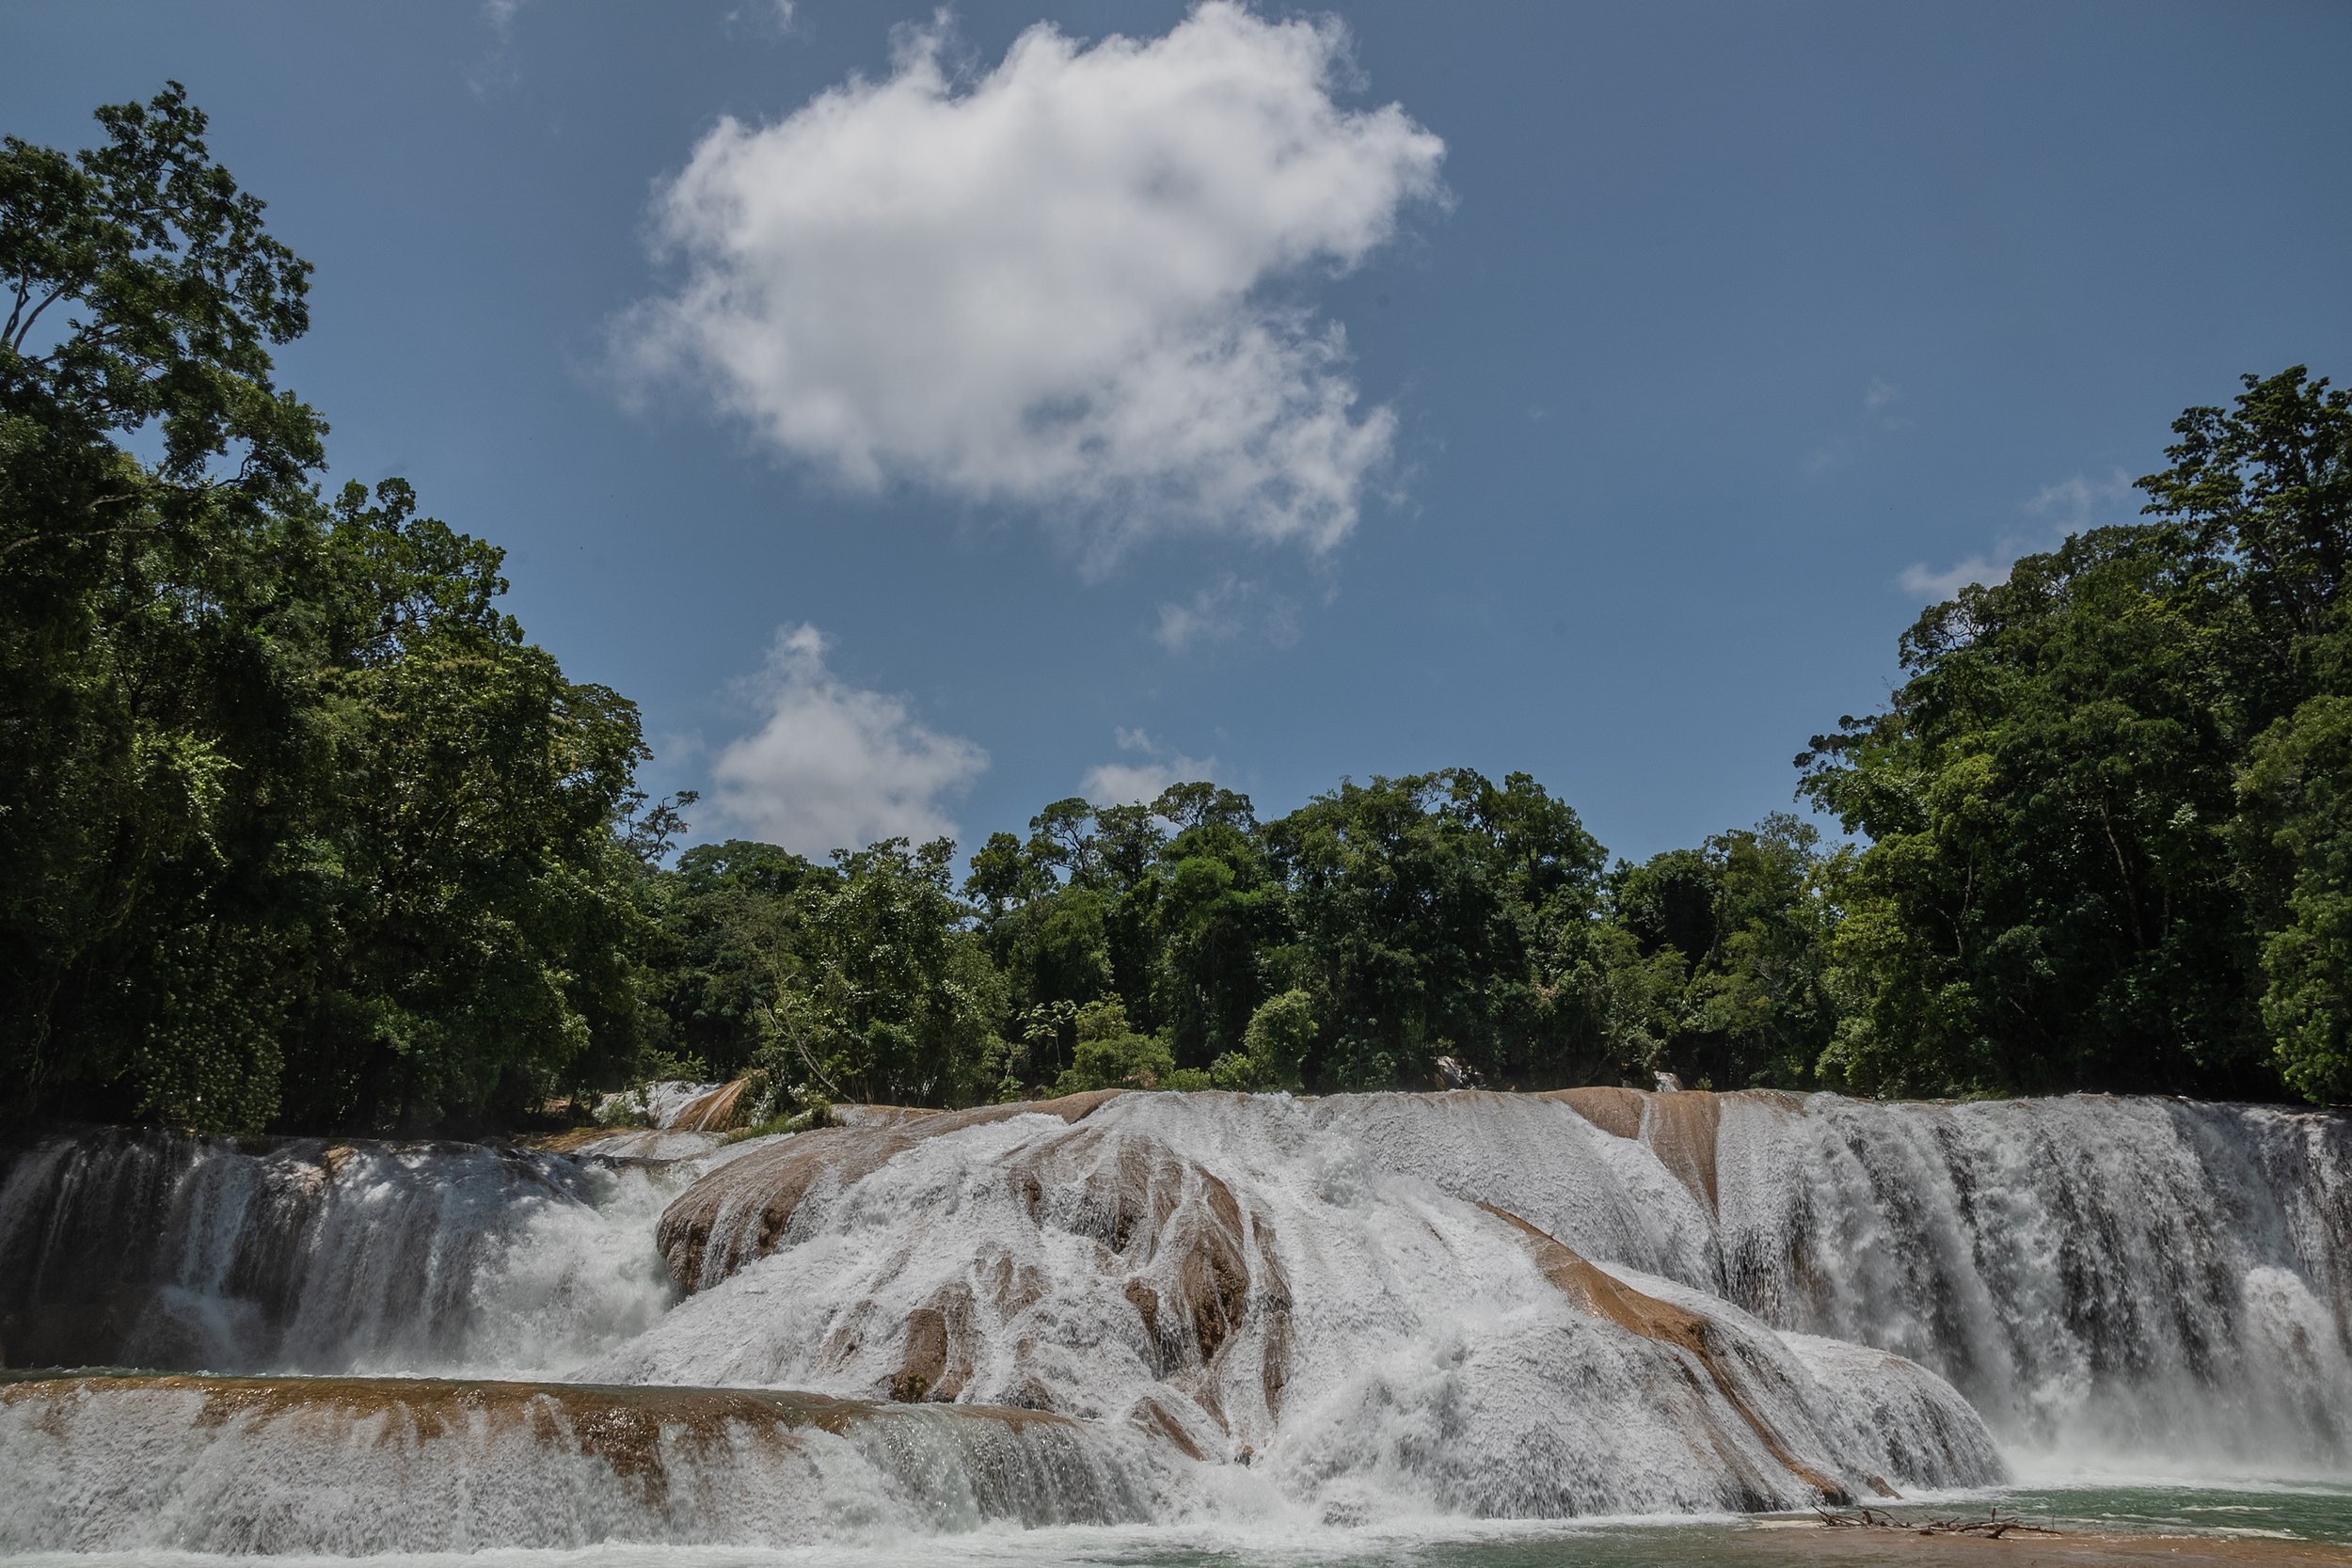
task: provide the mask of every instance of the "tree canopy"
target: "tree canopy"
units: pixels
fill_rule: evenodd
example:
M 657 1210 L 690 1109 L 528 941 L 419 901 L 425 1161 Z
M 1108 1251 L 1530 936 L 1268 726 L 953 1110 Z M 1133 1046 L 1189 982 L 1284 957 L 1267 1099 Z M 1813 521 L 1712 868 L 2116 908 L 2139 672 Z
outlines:
M 574 684 L 499 610 L 501 551 L 422 515 L 405 483 L 322 493 L 325 422 L 274 381 L 270 350 L 305 330 L 308 267 L 262 230 L 262 206 L 208 157 L 204 119 L 175 83 L 151 102 L 100 110 L 106 144 L 72 157 L 10 138 L 0 152 L 0 272 L 11 299 L 0 363 L 0 858 L 11 870 L 0 891 L 0 1092 L 10 1111 L 159 1117 L 197 1126 L 249 1129 L 290 1117 L 310 1124 L 411 1125 L 533 1104 L 573 1072 L 634 1054 L 637 872 L 611 829 L 643 750 L 634 707 L 606 689 Z
M 959 878 L 955 845 L 888 840 L 813 861 L 755 841 L 689 844 L 691 794 L 648 801 L 637 710 L 613 690 L 570 681 L 503 610 L 502 551 L 428 515 L 405 481 L 327 487 L 325 421 L 276 381 L 272 352 L 306 330 L 309 274 L 204 146 L 205 119 L 175 84 L 149 103 L 101 109 L 102 146 L 72 155 L 8 138 L 0 155 L 0 1119 L 106 1117 L 228 1131 L 507 1125 L 649 1075 L 755 1075 L 779 1115 L 847 1099 L 952 1104 L 1101 1087 L 1348 1090 L 1470 1080 L 1505 1089 L 1647 1081 L 1934 1095 L 2100 1088 L 2352 1100 L 2352 399 L 2296 366 L 2181 417 L 2138 524 L 2089 531 L 1925 611 L 1898 644 L 1903 679 L 1883 712 L 1844 720 L 1798 758 L 1800 794 L 1848 835 L 1784 812 L 1636 863 L 1611 860 L 1573 810 L 1525 773 L 1350 778 L 1271 821 L 1232 789 L 1188 780 L 1146 804 L 1062 800 L 980 843 Z
M 1852 999 L 1827 1064 L 1840 1081 L 1884 1091 L 2094 1086 L 2259 1094 L 2280 1080 L 2312 1098 L 2352 1098 L 2352 987 L 2343 725 L 2352 649 L 2343 582 L 2352 531 L 2352 400 L 2297 366 L 2266 379 L 2249 376 L 2233 407 L 2192 407 L 2175 422 L 2170 467 L 2139 480 L 2151 523 L 2088 531 L 1928 610 L 1901 641 L 1906 680 L 1884 713 L 1846 721 L 1800 759 L 1805 793 L 1869 842 L 1854 860 L 1832 946 L 1834 979 Z

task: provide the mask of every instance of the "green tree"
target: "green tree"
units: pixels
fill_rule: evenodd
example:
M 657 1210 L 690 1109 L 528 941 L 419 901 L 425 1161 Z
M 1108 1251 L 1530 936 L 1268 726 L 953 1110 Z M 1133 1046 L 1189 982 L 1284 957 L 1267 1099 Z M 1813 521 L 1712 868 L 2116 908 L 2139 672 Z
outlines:
M 776 979 L 760 1064 L 778 1084 L 801 1085 L 833 1101 L 964 1104 L 991 1098 L 1001 1071 L 1009 1001 L 1003 982 L 949 889 L 953 842 L 941 838 L 915 847 L 895 837 L 858 851 L 836 850 L 832 874 L 811 878 L 798 889 L 798 941 L 769 953 Z
M 0 1112 L 158 1118 L 200 1128 L 397 1123 L 529 1105 L 568 1076 L 628 1057 L 645 1020 L 634 994 L 632 862 L 611 831 L 642 749 L 634 709 L 603 688 L 573 686 L 498 610 L 500 552 L 420 515 L 405 484 L 319 495 L 324 422 L 273 381 L 272 349 L 305 330 L 308 267 L 265 232 L 262 206 L 208 156 L 204 119 L 175 83 L 151 103 L 101 109 L 105 145 L 72 156 L 9 139 L 0 150 L 0 275 L 9 298 L 0 361 Z
M 2262 1016 L 2276 1041 L 2280 1070 L 2288 1086 L 2316 1101 L 2352 1102 L 2352 697 L 2323 696 L 2311 699 L 2260 737 L 2238 783 L 2245 811 L 2237 825 L 2261 929 Z
M 1710 836 L 1699 848 L 1664 851 L 1638 866 L 1621 865 L 1613 879 L 1613 920 L 1635 943 L 1615 961 L 1635 971 L 1613 977 L 1612 1007 L 1629 1018 L 1626 1027 L 1654 1040 L 1650 1060 L 1693 1085 L 1807 1086 L 1820 1054 L 1832 1043 L 1840 1013 L 1827 974 L 1829 944 L 1838 924 L 1832 893 L 1845 870 L 1847 853 L 1822 854 L 1818 829 L 1787 814 L 1773 814 L 1756 827 Z
M 319 458 L 323 424 L 272 383 L 269 349 L 305 329 L 308 268 L 262 230 L 261 206 L 207 156 L 203 119 L 175 83 L 151 103 L 99 110 L 106 144 L 73 156 L 8 138 L 0 151 L 0 271 L 10 298 L 0 343 L 0 1022 L 9 1106 L 21 1115 L 103 1084 L 116 1092 L 92 1109 L 252 1126 L 275 1108 L 277 1032 L 288 1004 L 273 982 L 299 940 L 225 871 L 284 825 L 295 802 L 261 799 L 243 781 L 296 768 L 314 746 L 302 725 L 302 589 L 324 570 L 317 534 L 283 506 Z M 141 464 L 124 445 L 151 431 L 161 457 Z
M 669 1040 L 714 1073 L 732 1077 L 749 1068 L 764 1041 L 766 1023 L 776 999 L 772 954 L 788 950 L 797 940 L 803 905 L 795 895 L 810 880 L 829 874 L 803 857 L 767 843 L 731 840 L 685 848 L 675 868 L 647 878 L 649 914 L 659 931 L 649 950 L 648 991 L 666 1020 Z
M 1569 809 L 1523 774 L 1511 774 L 1500 788 L 1473 770 L 1457 768 L 1360 785 L 1348 782 L 1266 828 L 1266 844 L 1286 886 L 1297 938 L 1296 971 L 1325 1028 L 1307 1067 L 1310 1079 L 1334 1088 L 1428 1083 L 1438 1055 L 1453 1053 L 1499 1082 L 1557 1083 L 1619 1076 L 1614 1040 L 1586 1005 L 1584 988 L 1562 985 L 1586 958 L 1600 891 L 1601 850 Z
M 1886 713 L 1846 721 L 1802 758 L 1807 794 L 1871 841 L 1842 875 L 1829 987 L 1851 1005 L 1820 1066 L 1831 1081 L 1884 1093 L 2108 1087 L 2259 1095 L 2287 1075 L 2307 1092 L 2324 1092 L 2342 983 L 2331 978 L 2326 867 L 2341 798 L 2296 782 L 2330 746 L 2328 699 L 2344 695 L 2343 573 L 2352 524 L 2352 406 L 2298 366 L 2269 379 L 2249 378 L 2233 408 L 2191 408 L 2176 423 L 2171 467 L 2140 481 L 2153 523 L 2087 531 L 1924 614 L 1901 644 L 1907 678 Z
M 1217 1088 L 1244 1091 L 1290 1090 L 1301 1087 L 1305 1060 L 1319 1032 L 1311 993 L 1295 988 L 1267 999 L 1254 1011 L 1244 1032 L 1241 1050 L 1221 1054 L 1212 1067 L 1212 1080 Z
M 1057 1095 L 1109 1088 L 1206 1087 L 1206 1083 L 1181 1083 L 1168 1044 L 1158 1037 L 1138 1032 L 1130 1025 L 1123 1004 L 1108 998 L 1078 1010 L 1074 1022 L 1075 1043 L 1072 1066 L 1055 1084 Z
M 626 1060 L 640 1020 L 628 954 L 640 943 L 633 862 L 612 830 L 644 752 L 635 708 L 607 688 L 574 684 L 495 607 L 501 552 L 416 515 L 407 485 L 389 481 L 373 500 L 353 484 L 338 499 L 329 549 L 359 590 L 336 604 L 369 610 L 340 659 L 317 677 L 333 772 L 306 869 L 322 915 L 312 927 L 316 1002 L 297 1029 L 301 1119 L 411 1126 L 454 1112 L 524 1108 L 564 1085 L 602 1022 L 608 1050 Z

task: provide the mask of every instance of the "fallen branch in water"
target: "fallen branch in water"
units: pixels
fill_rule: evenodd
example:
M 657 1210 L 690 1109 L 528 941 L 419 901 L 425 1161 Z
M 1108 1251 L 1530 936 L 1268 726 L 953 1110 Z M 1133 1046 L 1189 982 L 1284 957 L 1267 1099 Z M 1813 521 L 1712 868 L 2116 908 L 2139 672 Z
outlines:
M 1814 1511 L 1826 1526 L 1836 1528 L 1869 1528 L 1905 1530 L 1923 1535 L 1965 1534 L 1998 1540 L 2012 1533 L 2052 1537 L 2064 1533 L 2052 1528 L 2031 1524 L 2014 1515 L 2001 1517 L 1995 1509 L 1983 1518 L 1931 1518 L 1904 1520 L 1883 1511 L 1864 1507 L 1847 1513 L 1816 1507 Z

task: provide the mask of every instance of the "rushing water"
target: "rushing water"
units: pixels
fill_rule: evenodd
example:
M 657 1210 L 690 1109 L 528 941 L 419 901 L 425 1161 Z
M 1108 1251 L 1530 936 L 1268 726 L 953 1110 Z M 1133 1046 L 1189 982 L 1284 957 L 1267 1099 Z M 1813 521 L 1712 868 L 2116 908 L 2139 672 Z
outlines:
M 265 1379 L 12 1376 L 0 1389 L 0 1551 L 469 1552 L 507 1547 L 587 1561 L 733 1561 L 779 1548 L 862 1564 L 955 1530 L 962 1552 L 1032 1564 L 1426 1561 L 1436 1568 L 1510 1568 L 1515 1562 L 1795 1561 L 1793 1540 L 1729 1523 L 1573 1529 L 1519 1521 L 1801 1508 L 1822 1497 L 1995 1499 L 2094 1525 L 2255 1540 L 2352 1541 L 2352 1122 L 2330 1114 L 2104 1097 L 1953 1105 L 1597 1090 L 1560 1096 L 1121 1096 L 1026 1114 L 854 1117 L 851 1129 L 737 1144 L 681 1131 L 619 1136 L 565 1155 L 478 1146 L 207 1140 L 93 1130 L 21 1148 L 0 1174 L 0 1356 L 11 1367 L 107 1364 Z M 2153 1483 L 2154 1476 L 2261 1478 L 2228 1495 Z M 285 1376 L 389 1373 L 444 1381 L 394 1385 Z
M 681 1175 L 479 1146 L 198 1139 L 109 1132 L 52 1137 L 19 1157 L 0 1189 L 0 1346 L 9 1365 L 115 1364 L 231 1372 L 432 1372 L 454 1375 L 561 1375 L 650 1325 L 675 1297 L 649 1237 Z

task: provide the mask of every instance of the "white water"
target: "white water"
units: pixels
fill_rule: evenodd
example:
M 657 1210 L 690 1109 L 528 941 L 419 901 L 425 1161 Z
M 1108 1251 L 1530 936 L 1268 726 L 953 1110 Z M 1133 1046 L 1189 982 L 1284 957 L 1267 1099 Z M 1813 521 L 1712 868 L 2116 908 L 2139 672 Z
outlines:
M 0 1185 L 0 1345 L 11 1365 L 94 1362 L 217 1371 L 382 1372 L 522 1377 L 560 1375 L 649 1326 L 676 1296 L 650 1240 L 655 1221 L 685 1174 L 464 1145 L 329 1144 L 287 1139 L 246 1147 L 230 1140 L 101 1134 L 51 1137 L 20 1158 Z
M 644 1464 L 614 1465 L 576 1440 L 580 1419 L 548 1399 L 522 1410 L 485 1404 L 445 1427 L 405 1406 L 358 1416 L 323 1402 L 285 1410 L 231 1410 L 195 1388 L 135 1386 L 23 1410 L 0 1404 L 0 1465 L 14 1497 L 0 1507 L 0 1552 L 174 1548 L 211 1553 L 365 1554 L 576 1547 L 609 1539 L 679 1544 L 865 1540 L 883 1532 L 946 1533 L 999 1522 L 1030 1527 L 1127 1522 L 1147 1516 L 1149 1463 L 1078 1428 L 1040 1423 L 1018 1430 L 942 1409 L 890 1408 L 839 1433 L 809 1428 L 779 1433 L 737 1422 L 670 1429 Z
M 1391 1167 L 1518 1212 L 1590 1256 L 1658 1273 L 1736 1303 L 1772 1324 L 1890 1350 L 1946 1374 L 2005 1440 L 2022 1450 L 2095 1457 L 2122 1468 L 2337 1476 L 2352 1469 L 2352 1120 L 2327 1113 L 2101 1096 L 1960 1104 L 1860 1102 L 1835 1097 L 1723 1096 L 1716 1148 L 1721 1215 L 1638 1142 L 1611 1136 L 1549 1100 L 1461 1095 L 1343 1097 L 1316 1102 L 1316 1123 Z
M 968 1297 L 976 1352 L 962 1397 L 984 1402 L 1039 1403 L 1094 1421 L 1133 1423 L 1147 1401 L 1175 1419 L 1201 1452 L 1252 1461 L 1283 1496 L 1326 1516 L 1354 1522 L 1406 1513 L 1535 1515 L 1797 1505 L 1812 1495 L 1714 1390 L 1685 1378 L 1683 1354 L 1579 1310 L 1541 1275 L 1506 1224 L 1416 1178 L 1382 1168 L 1359 1139 L 1333 1135 L 1316 1109 L 1281 1097 L 1141 1096 L 1118 1099 L 1077 1126 L 1029 1117 L 922 1141 L 847 1190 L 812 1194 L 777 1252 L 694 1297 L 582 1374 L 608 1381 L 810 1388 L 849 1397 L 886 1397 L 906 1353 L 909 1314 L 951 1296 Z M 1713 1316 L 1735 1345 L 1740 1394 L 1807 1464 L 1860 1491 L 1992 1480 L 1998 1466 L 1972 1415 L 1934 1380 L 1877 1354 L 1841 1356 L 1811 1340 L 1791 1344 L 1724 1302 L 1629 1274 L 1631 1283 Z M 1248 1274 L 1239 1322 L 1212 1356 L 1181 1329 L 1173 1345 L 1153 1340 L 1128 1291 L 1139 1279 L 1166 1302 L 1185 1295 L 1184 1272 L 1217 1243 L 1203 1172 L 1230 1187 L 1244 1225 L 1234 1258 Z M 1161 1183 L 1180 1203 L 1168 1222 L 1119 1238 L 1106 1209 L 1137 1181 Z M 1035 1168 L 1049 1185 L 1037 1212 L 1007 1172 Z M 1268 1359 L 1279 1359 L 1279 1401 L 1268 1398 Z M 1904 1423 L 1879 1419 L 1881 1404 L 1902 1410 Z
M 855 1440 L 817 1433 L 787 1466 L 756 1448 L 674 1433 L 676 1507 L 613 1513 L 596 1460 L 520 1429 L 412 1441 L 378 1473 L 368 1432 L 283 1440 L 248 1423 L 159 1419 L 103 1395 L 64 1424 L 35 1401 L 0 1414 L 0 1471 L 36 1479 L 0 1505 L 0 1546 L 424 1550 L 621 1539 L 755 1544 L 1055 1518 L 1257 1519 L 1282 1529 L 1422 1519 L 1706 1511 L 1804 1503 L 1818 1474 L 1857 1492 L 1980 1485 L 2016 1466 L 2340 1477 L 2352 1467 L 2352 1125 L 2327 1114 L 2098 1098 L 1954 1106 L 1719 1096 L 1710 1185 L 1653 1100 L 1639 1137 L 1618 1137 L 1556 1100 L 1465 1094 L 1348 1097 L 1121 1096 L 1074 1125 L 1035 1115 L 914 1140 L 877 1166 L 819 1175 L 769 1253 L 680 1302 L 654 1247 L 655 1216 L 702 1169 L 754 1173 L 793 1140 L 680 1143 L 693 1157 L 665 1170 L 446 1146 L 269 1148 L 105 1135 L 53 1142 L 19 1159 L 0 1184 L 0 1306 L 11 1347 L 52 1303 L 99 1303 L 83 1334 L 116 1337 L 119 1361 L 215 1370 L 420 1372 L 791 1388 L 885 1401 L 918 1356 L 917 1314 L 944 1320 L 956 1398 L 1049 1408 L 1081 1421 L 1092 1489 L 1043 1511 L 939 1502 L 973 1492 L 971 1461 L 883 1423 Z M 1518 1232 L 1476 1205 L 1510 1211 L 1644 1292 L 1711 1323 L 1712 1381 L 1684 1351 L 1583 1311 L 1546 1276 Z M 284 1512 L 264 1528 L 200 1487 L 99 1509 L 84 1536 L 26 1521 L 161 1475 L 259 1474 Z M 757 1188 L 722 1207 L 707 1240 L 713 1259 L 756 1254 Z M 464 1525 L 420 1522 L 398 1487 L 462 1496 Z M 866 1453 L 819 1474 L 807 1451 Z
M 2106 1457 L 2122 1465 L 2336 1476 L 2352 1473 L 2352 1123 L 2338 1116 L 2168 1101 L 2087 1097 L 1948 1107 L 1863 1104 L 1822 1097 L 1803 1118 L 1727 1108 L 1721 1258 L 1728 1290 L 1770 1317 L 1910 1354 L 1945 1372 L 2007 1437 L 2026 1448 Z

